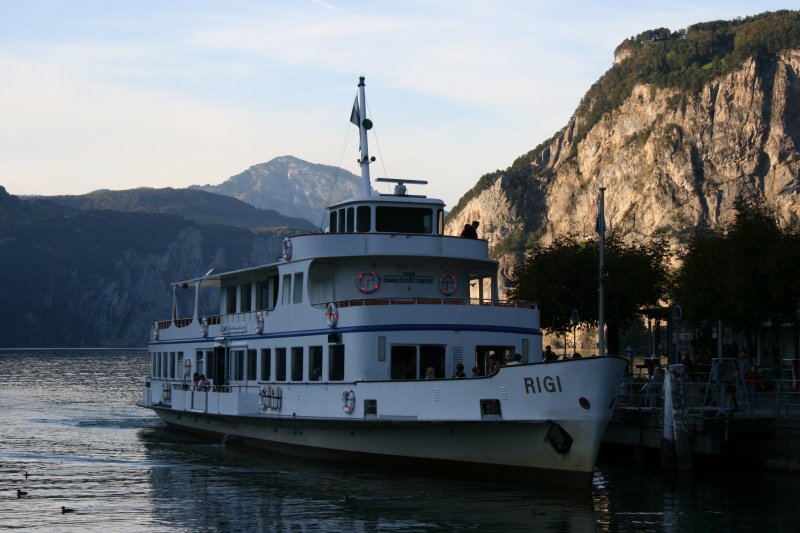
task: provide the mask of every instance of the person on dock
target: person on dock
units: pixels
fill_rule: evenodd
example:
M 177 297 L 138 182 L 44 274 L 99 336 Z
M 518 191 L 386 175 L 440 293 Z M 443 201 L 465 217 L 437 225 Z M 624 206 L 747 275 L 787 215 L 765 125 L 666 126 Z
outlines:
M 652 376 L 642 389 L 646 392 L 646 407 L 654 408 L 658 406 L 658 402 L 661 395 L 665 377 L 664 369 L 660 366 L 656 367 Z

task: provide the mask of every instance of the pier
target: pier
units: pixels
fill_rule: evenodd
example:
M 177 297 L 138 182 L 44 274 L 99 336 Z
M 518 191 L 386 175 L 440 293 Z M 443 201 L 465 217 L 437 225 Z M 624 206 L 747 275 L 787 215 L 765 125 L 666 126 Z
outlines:
M 800 473 L 800 383 L 789 379 L 764 379 L 755 384 L 745 384 L 738 375 L 724 372 L 724 362 L 708 373 L 684 375 L 682 367 L 664 372 L 664 379 L 647 379 L 632 375 L 624 382 L 618 397 L 613 418 L 608 427 L 603 442 L 604 451 L 633 451 L 635 457 L 650 452 L 660 452 L 662 467 L 688 470 L 711 461 L 746 463 Z M 671 379 L 675 395 L 665 394 L 665 383 Z

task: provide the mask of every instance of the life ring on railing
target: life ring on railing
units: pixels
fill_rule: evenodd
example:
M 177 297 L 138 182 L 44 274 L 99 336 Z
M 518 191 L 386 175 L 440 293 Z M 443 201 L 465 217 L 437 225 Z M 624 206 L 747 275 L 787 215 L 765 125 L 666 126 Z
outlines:
M 371 293 L 375 291 L 380 287 L 381 277 L 373 270 L 359 272 L 356 276 L 356 288 L 361 293 Z
M 272 387 L 272 409 L 277 410 L 275 411 L 280 411 L 282 406 L 282 390 L 280 386 L 276 385 Z
M 445 296 L 449 296 L 456 292 L 458 285 L 458 279 L 456 275 L 451 273 L 441 273 L 438 284 L 440 292 Z
M 292 257 L 292 241 L 288 238 L 284 238 L 282 242 L 282 256 L 286 261 L 290 261 Z
M 259 392 L 260 402 L 260 408 L 263 412 L 269 408 L 269 396 L 268 391 L 266 387 L 261 387 Z
M 338 308 L 334 302 L 330 302 L 326 308 L 325 316 L 328 327 L 333 328 L 337 326 L 338 320 Z
M 351 389 L 345 389 L 342 394 L 342 408 L 344 412 L 348 414 L 352 414 L 355 408 L 355 399 L 356 401 L 355 392 Z

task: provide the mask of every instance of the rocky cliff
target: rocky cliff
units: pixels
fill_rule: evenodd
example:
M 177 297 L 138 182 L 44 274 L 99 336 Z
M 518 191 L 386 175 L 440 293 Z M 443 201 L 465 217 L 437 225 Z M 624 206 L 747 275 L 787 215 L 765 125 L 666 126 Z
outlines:
M 660 230 L 667 231 L 676 245 L 697 227 L 716 227 L 731 220 L 736 196 L 759 197 L 774 209 L 779 223 L 784 227 L 797 225 L 800 213 L 800 49 L 794 48 L 747 58 L 696 88 L 666 87 L 651 83 L 635 83 L 619 104 L 593 121 L 588 114 L 593 105 L 584 103 L 560 132 L 535 151 L 522 169 L 513 169 L 485 180 L 461 201 L 448 219 L 447 234 L 457 234 L 468 220 L 481 220 L 479 235 L 487 239 L 506 270 L 520 260 L 523 247 L 534 242 L 550 243 L 554 236 L 575 233 L 591 236 L 594 232 L 599 186 L 606 186 L 606 219 L 608 228 L 638 240 Z M 624 49 L 612 69 L 623 68 L 636 54 Z

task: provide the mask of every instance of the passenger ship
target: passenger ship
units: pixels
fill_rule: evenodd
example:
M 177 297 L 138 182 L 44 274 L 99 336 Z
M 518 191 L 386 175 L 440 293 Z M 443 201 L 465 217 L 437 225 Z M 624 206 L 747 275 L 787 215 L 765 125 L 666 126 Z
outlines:
M 351 120 L 360 128 L 361 195 L 329 206 L 326 232 L 299 235 L 283 240 L 283 254 L 276 262 L 251 268 L 207 275 L 173 284 L 173 293 L 188 289 L 194 300 L 193 316 L 155 322 L 149 348 L 150 370 L 141 405 L 151 409 L 169 426 L 228 440 L 233 439 L 290 455 L 346 461 L 360 465 L 386 465 L 425 474 L 454 473 L 484 480 L 535 482 L 563 486 L 588 486 L 626 363 L 616 356 L 544 362 L 537 305 L 498 299 L 498 262 L 489 258 L 487 240 L 444 235 L 444 204 L 440 200 L 408 194 L 406 185 L 424 185 L 422 181 L 386 180 L 395 183 L 394 194 L 373 194 L 366 132 L 373 125 L 365 115 L 364 81 L 361 77 Z M 219 313 L 203 317 L 198 304 L 201 291 L 219 294 Z M 492 359 L 515 355 L 518 361 L 491 369 Z M 194 373 L 206 375 L 209 385 L 194 384 Z M 453 377 L 462 364 L 468 377 Z

